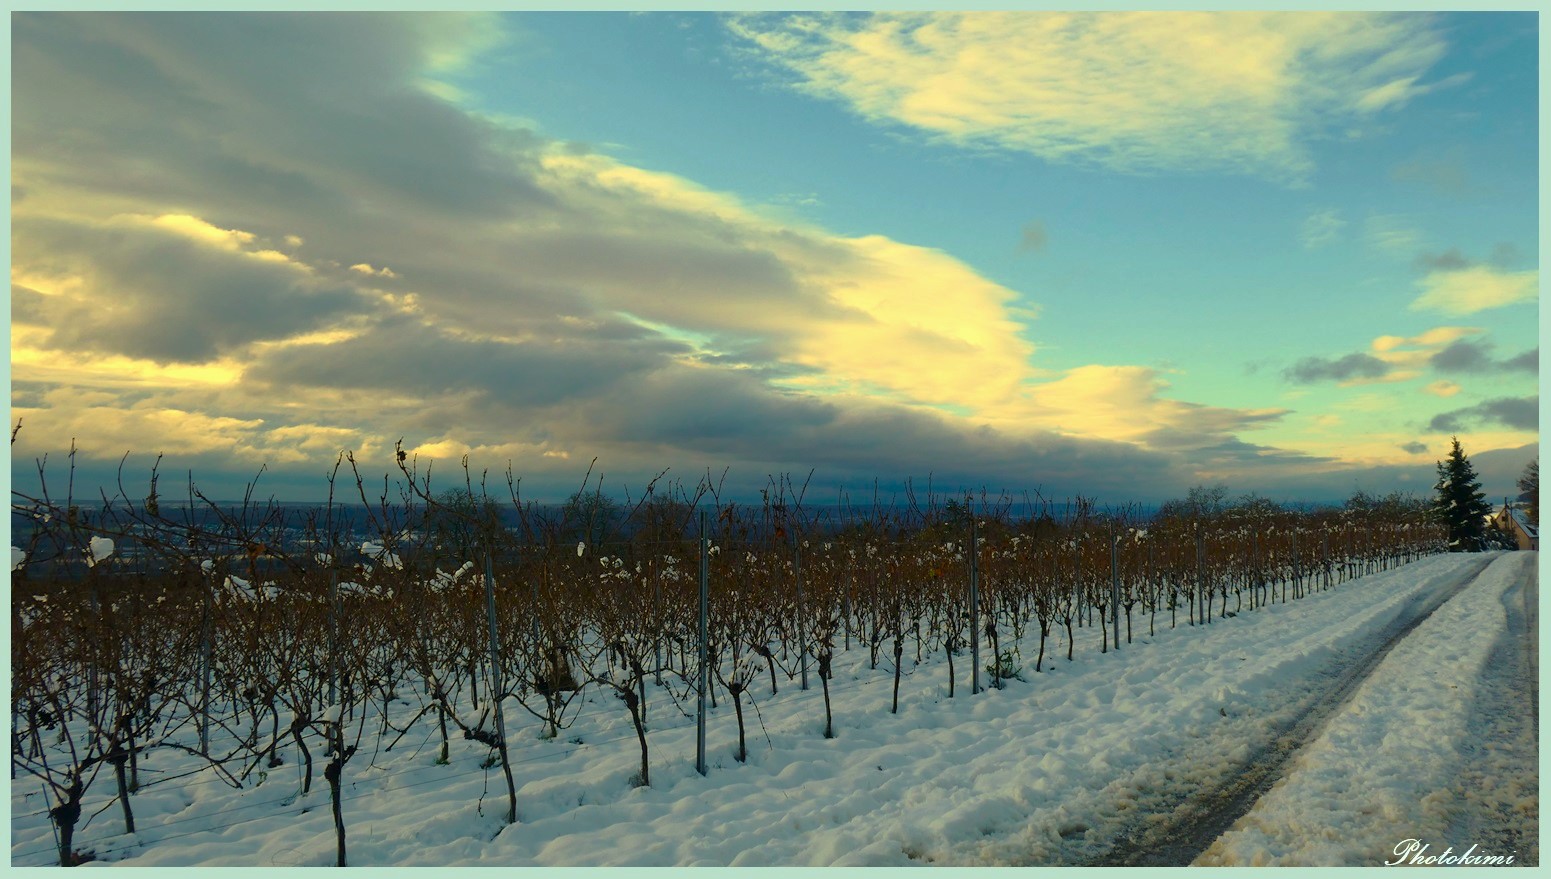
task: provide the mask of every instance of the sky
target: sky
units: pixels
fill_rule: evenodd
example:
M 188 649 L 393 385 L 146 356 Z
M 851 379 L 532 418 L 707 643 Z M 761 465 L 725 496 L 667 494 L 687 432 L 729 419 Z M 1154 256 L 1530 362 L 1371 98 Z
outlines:
M 637 496 L 652 477 L 723 479 L 727 495 L 750 499 L 775 474 L 812 475 L 810 502 L 897 496 L 903 484 L 1153 503 L 1205 484 L 1292 501 L 1339 501 L 1355 491 L 1427 493 L 1456 434 L 1495 500 L 1538 452 L 1538 21 L 1535 13 L 530 13 L 508 14 L 16 13 L 12 16 L 11 404 L 13 486 L 36 491 L 40 459 L 56 494 L 75 440 L 78 494 L 121 471 L 129 494 L 140 493 L 159 454 L 163 493 L 191 478 L 208 495 L 322 498 L 337 455 L 350 449 L 375 497 L 398 442 L 442 486 L 461 479 L 461 459 L 502 485 L 509 467 L 530 499 L 563 500 L 591 473 L 608 494 Z

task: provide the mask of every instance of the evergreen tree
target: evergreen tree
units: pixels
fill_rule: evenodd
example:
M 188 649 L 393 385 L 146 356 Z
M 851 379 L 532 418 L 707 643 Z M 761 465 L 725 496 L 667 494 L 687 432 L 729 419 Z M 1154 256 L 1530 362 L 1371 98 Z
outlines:
M 1437 494 L 1433 507 L 1435 514 L 1448 526 L 1449 551 L 1480 551 L 1486 547 L 1486 520 L 1492 511 L 1485 499 L 1475 472 L 1456 437 L 1452 441 L 1452 449 L 1447 459 L 1437 463 L 1438 481 L 1435 487 Z

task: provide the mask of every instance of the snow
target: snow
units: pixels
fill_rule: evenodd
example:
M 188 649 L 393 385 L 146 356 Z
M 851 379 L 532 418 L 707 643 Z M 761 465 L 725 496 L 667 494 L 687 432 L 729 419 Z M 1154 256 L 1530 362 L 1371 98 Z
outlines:
M 362 544 L 360 550 L 362 554 L 375 559 L 388 569 L 398 569 L 402 567 L 402 563 L 398 555 L 389 551 L 384 545 L 375 542 L 369 541 Z
M 1197 862 L 1208 865 L 1284 865 L 1329 866 L 1378 863 L 1397 857 L 1396 846 L 1409 838 L 1433 845 L 1428 856 L 1439 856 L 1451 844 L 1459 851 L 1487 841 L 1462 839 L 1449 833 L 1456 816 L 1472 799 L 1488 801 L 1517 828 L 1522 839 L 1534 840 L 1538 810 L 1537 777 L 1523 774 L 1524 763 L 1502 757 L 1521 757 L 1534 767 L 1534 740 L 1515 755 L 1500 742 L 1488 744 L 1483 755 L 1473 747 L 1479 693 L 1495 685 L 1487 667 L 1498 634 L 1506 630 L 1505 604 L 1527 577 L 1536 555 L 1517 552 L 1499 557 L 1474 585 L 1431 616 L 1389 654 L 1317 741 L 1305 748 L 1292 771 Z M 1464 790 L 1459 783 L 1484 756 L 1501 764 Z M 1497 707 L 1501 711 L 1529 705 L 1529 693 L 1519 693 L 1524 701 Z M 1510 854 L 1484 846 L 1477 853 Z
M 18 570 L 25 564 L 27 556 L 25 551 L 15 546 L 11 546 L 12 571 Z
M 947 699 L 947 665 L 939 652 L 916 665 L 909 639 L 898 715 L 889 713 L 893 672 L 886 648 L 872 671 L 865 646 L 837 653 L 831 686 L 837 737 L 824 739 L 822 695 L 814 671 L 808 692 L 783 678 L 776 696 L 763 676 L 749 693 L 748 763 L 734 761 L 737 732 L 730 698 L 719 698 L 708 727 L 708 776 L 696 773 L 693 711 L 648 682 L 647 703 L 652 787 L 633 787 L 640 755 L 628 714 L 613 695 L 593 690 L 572 725 L 550 740 L 514 700 L 505 703 L 520 820 L 503 829 L 504 782 L 487 746 L 453 737 L 450 763 L 437 765 L 435 721 L 430 714 L 390 753 L 372 745 L 372 719 L 361 751 L 344 769 L 344 811 L 351 865 L 434 866 L 803 866 L 1016 865 L 1076 862 L 1099 853 L 1155 801 L 1231 778 L 1297 697 L 1324 686 L 1318 669 L 1354 651 L 1424 598 L 1460 582 L 1484 556 L 1447 553 L 1204 626 L 1171 628 L 1165 611 L 1150 638 L 1146 615 L 1133 620 L 1136 642 L 1101 655 L 1095 628 L 1078 628 L 1075 661 L 1067 662 L 1061 626 L 1052 632 L 1043 673 L 1032 672 L 1038 629 L 1020 647 L 1025 679 L 970 696 L 968 654 L 956 659 L 957 696 Z M 1393 651 L 1375 676 L 1263 808 L 1276 809 L 1222 844 L 1222 858 L 1243 864 L 1306 856 L 1308 862 L 1378 863 L 1364 846 L 1399 843 L 1396 828 L 1411 819 L 1442 847 L 1450 743 L 1457 743 L 1498 619 L 1491 613 L 1532 553 L 1502 554 L 1485 575 Z M 144 867 L 323 866 L 334 862 L 333 826 L 321 769 L 309 796 L 299 795 L 296 753 L 282 746 L 287 765 L 269 770 L 264 782 L 236 792 L 208 772 L 147 787 L 133 797 L 139 833 L 125 837 L 109 782 L 88 791 L 76 844 L 110 864 Z M 19 778 L 12 788 L 12 865 L 44 865 L 56 858 L 43 794 Z M 143 779 L 168 778 L 198 768 L 189 756 L 163 750 L 141 759 Z M 399 727 L 420 710 L 422 696 L 405 684 L 394 707 Z M 1376 804 L 1372 815 L 1356 807 L 1319 824 L 1331 807 L 1318 797 Z M 1534 799 L 1534 784 L 1516 793 Z
M 113 554 L 115 547 L 114 541 L 105 537 L 95 536 L 90 539 L 87 555 L 87 562 L 88 566 L 94 566 L 108 558 Z
M 250 580 L 233 575 L 228 575 L 225 579 L 223 584 L 225 588 L 233 597 L 246 601 L 256 601 L 261 595 L 266 598 L 274 598 L 280 594 L 279 587 L 272 581 L 264 581 L 256 591 Z
M 466 576 L 474 570 L 474 563 L 466 560 L 457 570 L 450 574 L 438 569 L 433 574 L 430 584 L 433 591 L 441 592 L 453 588 Z

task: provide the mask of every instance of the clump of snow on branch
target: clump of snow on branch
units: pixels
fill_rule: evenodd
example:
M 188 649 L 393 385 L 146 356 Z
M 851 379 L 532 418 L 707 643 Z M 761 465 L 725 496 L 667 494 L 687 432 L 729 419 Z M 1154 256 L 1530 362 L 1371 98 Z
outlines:
M 402 563 L 397 555 L 389 551 L 381 544 L 370 541 L 361 544 L 361 553 L 376 560 L 384 567 L 390 569 L 398 569 L 402 567 Z
M 92 537 L 89 542 L 89 546 L 86 556 L 88 566 L 94 566 L 110 557 L 115 549 L 114 541 L 105 537 Z

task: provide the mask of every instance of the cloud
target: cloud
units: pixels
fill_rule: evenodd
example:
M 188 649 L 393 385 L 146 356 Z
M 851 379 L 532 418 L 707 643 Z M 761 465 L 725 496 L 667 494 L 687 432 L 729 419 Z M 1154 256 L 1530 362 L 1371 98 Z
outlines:
M 1518 250 L 1510 243 L 1503 242 L 1495 245 L 1488 264 L 1478 263 L 1468 258 L 1456 247 L 1437 254 L 1424 252 L 1415 257 L 1414 266 L 1425 274 L 1420 283 L 1425 292 L 1410 305 L 1413 310 L 1430 309 L 1455 314 L 1465 314 L 1538 299 L 1538 270 L 1512 271 L 1508 267 L 1519 259 Z
M 124 17 L 119 28 L 105 27 L 103 18 L 24 18 L 21 32 L 18 174 L 61 190 L 81 183 L 75 163 L 31 144 L 70 131 L 97 131 L 91 115 L 99 106 L 71 107 L 79 118 L 46 106 L 64 58 L 97 40 L 121 47 L 95 61 L 128 56 L 147 62 L 103 71 L 118 104 L 143 110 L 92 168 L 121 169 L 89 181 L 97 201 L 177 201 L 185 224 L 232 251 L 253 238 L 305 239 L 315 277 L 331 277 L 342 296 L 362 295 L 355 317 L 380 301 L 388 311 L 409 310 L 427 326 L 513 340 L 539 331 L 573 336 L 626 318 L 706 341 L 705 358 L 758 354 L 788 363 L 811 390 L 871 387 L 907 403 L 972 405 L 1026 374 L 1029 349 L 1005 307 L 1015 296 L 944 253 L 871 235 L 850 239 L 765 218 L 725 194 L 706 191 L 683 179 L 572 151 L 522 132 L 497 129 L 428 95 L 396 86 L 418 75 L 412 61 L 442 50 L 414 47 L 391 67 L 363 47 L 373 39 L 400 46 L 419 19 L 363 16 L 361 34 L 340 33 L 334 21 L 266 15 L 263 20 L 300 41 L 278 83 L 248 76 L 242 17 Z M 224 263 L 164 294 L 184 303 L 224 296 L 230 310 L 184 309 L 182 326 L 164 327 L 156 317 L 139 333 L 115 334 L 107 323 L 75 322 L 69 342 L 143 356 L 209 357 L 231 345 L 315 329 L 320 303 L 237 283 L 214 287 Z M 228 94 L 209 117 L 180 115 L 180 138 L 155 119 L 168 94 Z M 84 293 L 100 310 L 124 268 L 84 237 L 74 258 L 98 264 Z M 130 240 L 117 250 L 143 258 L 147 280 L 167 274 L 186 254 L 152 252 Z M 52 254 L 95 218 L 51 217 L 57 233 L 27 250 Z M 299 66 L 340 75 L 336 88 L 286 91 Z M 246 213 L 237 241 L 225 233 L 236 224 L 200 218 Z M 385 282 L 405 293 L 396 302 L 361 284 Z M 393 135 L 395 168 L 377 165 L 387 135 Z M 349 94 L 350 109 L 307 102 Z M 349 65 L 324 51 L 336 41 Z
M 1238 435 L 1277 423 L 1290 411 L 1283 408 L 1241 409 L 1208 406 L 1167 398 L 1168 385 L 1156 370 L 1147 367 L 1092 364 L 1067 370 L 1051 379 L 1028 383 L 1022 392 L 998 406 L 986 407 L 977 418 L 990 426 L 1008 429 L 1013 425 L 1027 425 L 1071 437 L 1100 437 L 1187 458 L 1199 466 L 1211 461 L 1243 464 L 1245 448 L 1255 448 L 1239 442 Z
M 1410 253 L 1416 250 L 1422 240 L 1422 233 L 1412 225 L 1407 217 L 1399 215 L 1374 215 L 1367 218 L 1364 223 L 1364 237 L 1369 246 L 1379 251 L 1394 254 Z
M 1347 224 L 1340 216 L 1339 209 L 1325 209 L 1310 214 L 1301 225 L 1299 235 L 1300 240 L 1305 248 L 1314 249 L 1330 243 Z
M 1287 410 L 1211 407 L 1174 399 L 1156 369 L 1095 363 L 1053 374 L 1033 368 L 1027 300 L 940 249 L 874 235 L 839 235 L 685 180 L 556 142 L 457 107 L 422 82 L 491 40 L 499 24 L 485 17 L 19 14 L 13 18 L 13 177 L 27 197 L 13 206 L 13 407 L 29 424 L 15 450 L 21 460 L 78 436 L 86 458 L 114 461 L 126 450 L 159 446 L 187 466 L 249 474 L 267 460 L 295 484 L 341 447 L 388 471 L 393 438 L 432 457 L 467 453 L 572 492 L 579 462 L 600 456 L 609 472 L 633 478 L 669 466 L 686 475 L 729 464 L 760 483 L 767 473 L 818 467 L 834 482 L 934 471 L 976 482 L 990 472 L 1014 485 L 1143 497 L 1172 493 L 1204 472 L 1288 474 L 1326 461 L 1244 441 L 1241 434 L 1277 423 Z
M 1284 378 L 1300 385 L 1333 380 L 1345 385 L 1403 381 L 1419 377 L 1426 368 L 1449 374 L 1503 374 L 1515 372 L 1538 373 L 1538 347 L 1505 360 L 1496 360 L 1492 343 L 1482 338 L 1486 330 L 1474 327 L 1444 326 L 1434 328 L 1412 337 L 1385 335 L 1374 338 L 1368 352 L 1356 352 L 1337 357 L 1304 357 L 1283 371 Z M 1439 380 L 1423 389 L 1438 396 L 1450 396 L 1461 390 L 1455 382 Z
M 1437 270 L 1426 275 L 1421 282 L 1423 292 L 1410 306 L 1411 310 L 1431 310 L 1453 315 L 1467 315 L 1494 308 L 1535 301 L 1538 297 L 1538 270 L 1507 272 L 1484 266 L 1473 266 L 1456 270 Z
M 1283 371 L 1284 378 L 1301 385 L 1333 380 L 1346 385 L 1403 381 L 1418 377 L 1428 368 L 1441 373 L 1474 375 L 1520 373 L 1538 374 L 1538 347 L 1504 360 L 1495 359 L 1493 344 L 1483 338 L 1484 329 L 1471 327 L 1442 326 L 1411 337 L 1385 335 L 1374 338 L 1368 352 L 1356 352 L 1337 357 L 1304 357 Z M 1460 391 L 1460 386 L 1453 381 L 1439 380 L 1426 386 L 1423 391 L 1439 396 L 1452 396 Z
M 1414 263 L 1419 270 L 1425 271 L 1457 271 L 1471 267 L 1475 264 L 1463 256 L 1458 248 L 1452 248 L 1440 254 L 1423 253 L 1418 255 Z
M 1293 382 L 1308 383 L 1330 380 L 1347 381 L 1358 379 L 1380 379 L 1389 374 L 1392 368 L 1390 364 L 1371 355 L 1358 352 L 1335 359 L 1308 357 L 1302 359 L 1284 371 L 1284 376 Z
M 1428 447 L 1424 443 L 1412 441 L 1398 447 L 1411 454 L 1421 454 L 1427 451 Z
M 1489 258 L 1489 263 L 1497 268 L 1506 270 L 1523 258 L 1522 254 L 1516 246 L 1509 242 L 1500 242 L 1495 245 Z
M 30 298 L 22 307 L 20 321 L 47 325 L 49 348 L 122 354 L 163 363 L 208 361 L 231 347 L 261 340 L 282 338 L 324 327 L 365 305 L 365 298 L 347 285 L 319 276 L 272 250 L 255 247 L 256 235 L 238 230 L 225 230 L 186 215 L 147 216 L 121 215 L 91 219 L 61 218 L 27 211 L 13 216 L 12 237 L 16 270 L 31 280 L 29 287 L 43 299 Z
M 1047 235 L 1043 221 L 1031 221 L 1023 227 L 1020 240 L 1020 250 L 1038 252 L 1043 250 L 1047 242 Z
M 1431 356 L 1430 361 L 1433 368 L 1446 372 L 1464 372 L 1469 373 L 1482 372 L 1491 368 L 1492 362 L 1488 354 L 1491 345 L 1484 343 L 1478 343 L 1462 340 L 1453 343 L 1447 347 Z
M 378 276 L 391 279 L 400 277 L 388 267 L 375 268 L 368 263 L 359 263 L 349 266 L 349 270 L 369 276 Z
M 1538 347 L 1522 353 L 1510 359 L 1500 361 L 1493 359 L 1491 343 L 1483 341 L 1477 342 L 1460 340 L 1431 355 L 1429 362 L 1433 368 L 1441 372 L 1474 374 L 1512 372 L 1538 373 Z
M 1479 194 L 1480 188 L 1471 177 L 1462 153 L 1456 148 L 1440 156 L 1421 156 L 1401 163 L 1391 168 L 1390 177 L 1394 181 L 1417 184 L 1441 194 L 1461 198 Z
M 201 456 L 208 462 L 224 464 L 234 456 L 283 464 L 317 463 L 345 443 L 359 442 L 362 438 L 350 432 L 310 425 L 296 425 L 275 430 L 265 428 L 265 418 L 220 416 L 170 405 L 167 399 L 155 395 L 132 400 L 73 387 L 56 387 L 41 393 L 38 407 L 13 407 L 13 417 L 23 420 L 23 435 L 50 437 L 86 437 L 108 449 L 148 451 L 145 446 L 148 437 L 154 438 L 155 452 L 184 457 Z
M 1413 364 L 1424 361 L 1441 348 L 1466 337 L 1484 334 L 1485 330 L 1475 327 L 1442 326 L 1431 329 L 1412 337 L 1386 335 L 1375 338 L 1371 346 L 1375 353 L 1395 363 Z
M 1514 371 L 1527 373 L 1533 375 L 1538 375 L 1539 371 L 1538 358 L 1538 345 L 1536 348 L 1526 351 L 1516 356 L 1500 362 L 1499 367 L 1507 371 Z
M 907 127 L 956 146 L 1026 152 L 1048 160 L 1088 162 L 1126 171 L 1203 171 L 1248 174 L 1292 182 L 1305 178 L 1313 167 L 1307 144 L 1331 128 L 1357 126 L 1436 87 L 1420 80 L 1446 49 L 1429 16 L 1339 13 L 1175 12 L 941 12 L 856 15 L 758 15 L 733 17 L 729 26 L 760 57 L 795 77 L 798 90 L 843 104 L 870 123 Z
M 1461 431 L 1470 423 L 1498 424 L 1513 430 L 1534 431 L 1538 429 L 1538 397 L 1531 396 L 1520 398 L 1499 398 L 1488 400 L 1478 405 L 1439 414 L 1429 422 L 1428 429 L 1433 432 L 1450 433 Z

